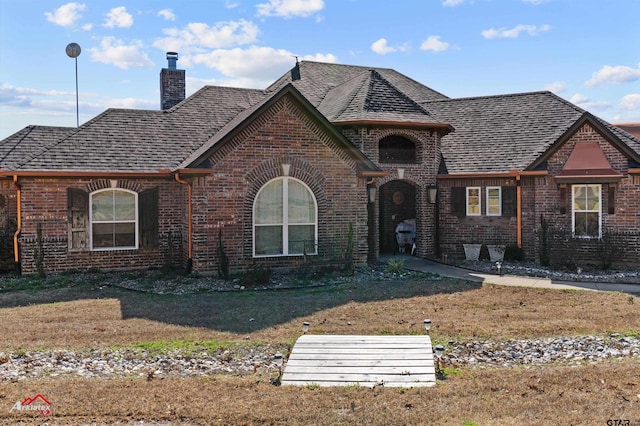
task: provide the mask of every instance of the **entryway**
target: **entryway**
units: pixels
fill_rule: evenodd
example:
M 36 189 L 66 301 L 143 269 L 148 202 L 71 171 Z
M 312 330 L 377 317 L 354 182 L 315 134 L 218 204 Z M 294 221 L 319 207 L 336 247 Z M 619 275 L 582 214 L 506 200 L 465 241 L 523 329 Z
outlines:
M 379 207 L 380 216 L 379 223 L 380 254 L 398 253 L 403 248 L 399 246 L 396 236 L 396 229 L 401 222 L 412 220 L 415 227 L 416 211 L 416 191 L 414 186 L 406 181 L 399 180 L 395 180 L 380 186 Z

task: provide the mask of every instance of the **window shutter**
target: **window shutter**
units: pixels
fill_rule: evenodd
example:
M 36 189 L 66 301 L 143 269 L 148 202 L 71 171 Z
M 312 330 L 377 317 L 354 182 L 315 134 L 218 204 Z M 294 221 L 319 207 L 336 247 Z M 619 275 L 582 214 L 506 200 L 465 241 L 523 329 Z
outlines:
M 89 243 L 88 233 L 89 217 L 89 194 L 81 189 L 72 188 L 68 188 L 67 194 L 68 202 L 68 244 L 69 250 L 84 250 L 88 249 Z
M 517 212 L 517 187 L 511 186 L 504 186 L 501 188 L 502 194 L 502 215 L 507 217 L 511 217 L 516 216 Z
M 609 184 L 608 189 L 608 214 L 615 214 L 615 186 Z
M 138 198 L 139 230 L 139 243 L 140 247 L 158 247 L 158 188 L 153 188 L 139 193 Z
M 462 217 L 466 215 L 466 187 L 451 187 L 451 213 L 457 216 Z
M 567 212 L 567 188 L 565 187 L 561 187 L 560 189 L 559 187 L 560 198 L 559 202 L 560 210 L 560 214 L 566 214 Z

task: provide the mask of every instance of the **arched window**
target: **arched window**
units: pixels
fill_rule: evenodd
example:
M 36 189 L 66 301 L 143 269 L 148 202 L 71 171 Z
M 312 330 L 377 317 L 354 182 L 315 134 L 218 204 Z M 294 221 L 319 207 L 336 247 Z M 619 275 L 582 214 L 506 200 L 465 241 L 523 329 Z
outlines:
M 381 163 L 416 163 L 416 146 L 412 141 L 402 136 L 394 135 L 390 135 L 380 140 L 379 145 L 379 157 Z
M 312 191 L 303 183 L 296 179 L 288 177 L 281 177 L 270 181 L 260 189 L 254 201 L 253 212 L 254 257 L 316 254 L 317 228 L 317 203 Z
M 91 248 L 95 250 L 138 249 L 138 198 L 137 193 L 122 189 L 106 189 L 90 193 L 90 234 Z

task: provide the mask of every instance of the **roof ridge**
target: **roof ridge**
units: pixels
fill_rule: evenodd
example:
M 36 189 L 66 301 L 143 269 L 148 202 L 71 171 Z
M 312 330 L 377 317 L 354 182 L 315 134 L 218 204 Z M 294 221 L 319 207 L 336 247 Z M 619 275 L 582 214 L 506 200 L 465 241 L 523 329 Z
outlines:
M 381 81 L 396 91 L 396 93 L 409 102 L 417 107 L 428 116 L 434 118 L 436 117 L 427 110 L 418 102 L 401 90 L 389 80 L 374 69 L 370 71 L 378 76 Z

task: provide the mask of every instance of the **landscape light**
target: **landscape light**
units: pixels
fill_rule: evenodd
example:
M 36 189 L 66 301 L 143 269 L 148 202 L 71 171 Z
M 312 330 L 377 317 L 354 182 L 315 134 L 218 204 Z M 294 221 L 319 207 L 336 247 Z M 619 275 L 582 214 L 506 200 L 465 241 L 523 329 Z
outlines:
M 278 367 L 281 367 L 283 364 L 283 355 L 279 352 L 275 354 L 274 359 L 275 362 Z
M 438 359 L 443 355 L 444 351 L 444 347 L 441 345 L 436 345 L 435 348 L 435 354 Z
M 429 332 L 432 323 L 431 319 L 424 319 L 423 323 L 426 331 Z
M 302 326 L 303 332 L 304 333 L 306 334 L 309 330 L 309 326 L 310 326 L 309 322 L 303 322 Z

